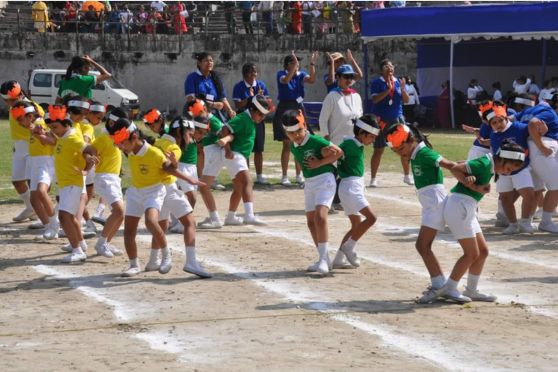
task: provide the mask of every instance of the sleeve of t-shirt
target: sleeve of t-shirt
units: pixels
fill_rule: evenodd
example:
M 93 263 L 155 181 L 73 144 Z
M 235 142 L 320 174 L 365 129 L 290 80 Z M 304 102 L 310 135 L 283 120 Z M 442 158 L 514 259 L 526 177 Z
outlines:
M 556 120 L 556 115 L 554 115 L 550 108 L 549 110 L 546 110 L 542 111 L 536 115 L 536 119 L 537 118 L 545 122 L 546 123 L 551 123 Z
M 92 88 L 96 85 L 97 77 L 96 75 L 81 75 L 80 78 L 81 81 L 88 83 L 88 87 L 91 88 Z
M 430 149 L 429 149 L 425 151 L 424 150 L 421 158 L 423 162 L 427 165 L 429 165 L 435 167 L 439 167 L 439 163 L 442 159 L 443 158 L 441 155 L 434 151 Z
M 487 157 L 486 155 L 479 158 L 470 160 L 466 162 L 466 166 L 468 174 L 471 175 L 478 175 L 482 173 L 486 170 L 487 166 L 490 161 L 488 155 Z
M 484 123 L 482 123 L 479 130 L 479 133 L 482 138 L 486 139 L 490 138 L 491 130 L 490 126 L 488 124 Z
M 310 76 L 306 71 L 300 70 L 299 72 L 298 79 L 300 79 L 300 84 L 303 85 L 306 77 L 310 77 Z
M 211 133 L 217 134 L 222 128 L 223 127 L 223 123 L 216 117 L 212 117 L 214 118 L 210 119 L 210 129 Z
M 190 96 L 194 96 L 195 97 L 197 89 L 196 90 L 195 81 L 195 75 L 192 73 L 187 76 L 187 77 L 184 84 L 185 94 L 186 97 Z
M 240 83 L 235 84 L 233 88 L 233 100 L 236 101 L 241 101 L 247 97 L 243 97 L 242 87 L 243 82 L 238 82 Z
M 86 144 L 83 139 L 79 136 L 73 136 L 71 141 L 67 142 L 71 150 L 75 152 L 80 153 L 85 149 L 86 145 Z
M 286 83 L 283 83 L 281 80 L 282 77 L 287 75 L 287 72 L 283 70 L 277 72 L 277 82 L 278 84 L 282 84 L 286 85 Z
M 180 159 L 181 155 L 182 157 L 182 152 L 180 148 L 177 144 L 173 144 L 167 149 L 171 152 L 174 153 L 176 159 Z

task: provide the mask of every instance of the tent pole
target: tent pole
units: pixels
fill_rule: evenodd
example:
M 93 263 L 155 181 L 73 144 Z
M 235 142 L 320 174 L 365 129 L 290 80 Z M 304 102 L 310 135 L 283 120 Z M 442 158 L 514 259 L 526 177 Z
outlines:
M 368 52 L 368 42 L 364 41 L 363 44 L 363 50 L 362 48 L 363 53 L 364 75 L 364 85 L 365 91 L 364 93 L 365 101 L 364 107 L 365 111 L 363 112 L 367 112 L 367 108 L 370 106 L 369 101 L 369 83 Z
M 546 39 L 542 39 L 542 50 L 541 77 L 541 81 L 540 79 L 539 84 L 542 88 L 543 87 L 545 79 L 546 72 L 547 54 L 547 41 Z
M 453 92 L 454 88 L 453 75 L 454 53 L 454 41 L 452 37 L 450 40 L 450 55 L 449 78 L 450 83 L 449 90 L 450 108 L 451 122 L 452 128 L 455 129 L 454 105 L 454 99 Z

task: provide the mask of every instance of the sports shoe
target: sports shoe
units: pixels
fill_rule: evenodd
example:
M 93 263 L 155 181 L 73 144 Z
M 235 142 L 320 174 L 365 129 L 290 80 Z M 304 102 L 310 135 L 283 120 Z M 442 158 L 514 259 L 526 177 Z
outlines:
M 43 233 L 43 238 L 49 240 L 58 238 L 59 224 L 55 222 L 53 224 L 49 224 L 47 225 L 45 230 Z
M 160 267 L 161 263 L 162 262 L 158 259 L 154 261 L 149 260 L 145 267 L 145 272 L 154 271 L 158 271 Z
M 85 229 L 82 231 L 85 233 L 92 232 L 96 234 L 97 233 L 97 229 L 94 222 L 92 220 L 88 220 L 85 225 Z
M 90 219 L 94 222 L 99 224 L 103 226 L 106 224 L 106 219 L 102 217 L 96 216 L 94 216 Z
M 484 294 L 482 293 L 477 290 L 470 290 L 466 287 L 464 291 L 463 292 L 463 296 L 469 297 L 472 301 L 491 302 L 495 302 L 497 299 L 497 297 L 493 295 L 489 294 Z
M 194 262 L 196 263 L 188 263 L 183 267 L 183 271 L 196 275 L 201 278 L 211 278 L 212 276 L 211 274 L 204 270 L 198 262 Z
M 434 288 L 430 285 L 425 292 L 424 290 L 422 297 L 416 299 L 415 302 L 419 304 L 427 304 L 432 302 L 441 296 L 442 288 Z
M 177 234 L 183 234 L 184 232 L 184 226 L 180 222 L 176 224 L 169 228 L 169 232 Z
M 45 228 L 49 225 L 43 225 L 42 222 L 38 221 L 36 222 L 32 223 L 28 226 L 28 230 L 29 229 L 35 230 Z
M 86 253 L 80 249 L 74 252 L 73 250 L 70 254 L 63 257 L 62 262 L 67 263 L 72 263 L 85 261 L 87 257 Z
M 511 223 L 507 228 L 502 231 L 502 232 L 504 235 L 508 235 L 519 234 L 520 232 L 519 225 L 516 223 Z
M 221 221 L 217 220 L 212 220 L 209 216 L 202 221 L 197 224 L 198 229 L 218 229 L 222 228 L 223 224 Z
M 97 233 L 92 231 L 82 231 L 83 238 L 86 239 L 90 239 L 96 237 Z
M 403 180 L 404 183 L 408 185 L 414 185 L 414 181 L 411 177 L 410 175 L 404 175 Z
M 377 178 L 371 178 L 370 182 L 368 186 L 369 187 L 374 188 L 378 187 L 378 183 L 376 179 Z
M 336 254 L 333 261 L 332 262 L 331 269 L 347 269 L 352 268 L 352 267 L 346 259 L 345 254 L 341 249 L 339 249 Z
M 172 255 L 169 253 L 170 254 L 162 258 L 160 265 L 158 269 L 159 273 L 162 274 L 167 274 L 172 268 Z
M 558 225 L 551 221 L 547 222 L 543 222 L 541 221 L 538 226 L 538 230 L 541 231 L 548 232 L 556 234 L 558 234 Z
M 236 226 L 244 224 L 242 223 L 244 222 L 242 217 L 234 215 L 227 215 L 226 219 L 225 217 L 224 225 L 227 226 Z
M 537 208 L 537 209 L 534 214 L 533 216 L 533 220 L 534 219 L 540 220 L 542 217 L 543 209 L 541 208 Z
M 72 248 L 70 243 L 68 243 L 60 247 L 60 248 L 62 251 L 71 253 L 73 249 Z
M 215 180 L 214 181 L 211 186 L 212 189 L 215 190 L 222 191 L 226 189 L 226 187 L 218 182 L 219 181 Z
M 132 277 L 138 275 L 141 271 L 140 267 L 136 266 L 131 266 L 120 275 L 123 277 Z
M 300 174 L 296 176 L 295 181 L 296 183 L 300 184 L 304 184 L 305 182 L 305 180 L 301 174 Z
M 266 177 L 262 175 L 258 175 L 256 179 L 255 183 L 261 185 L 268 185 L 270 184 Z
M 254 216 L 246 217 L 244 219 L 244 224 L 249 225 L 262 226 L 266 225 L 266 222 L 258 216 L 256 215 L 252 215 Z
M 499 212 L 496 214 L 496 218 L 495 227 L 508 227 L 510 223 L 509 224 L 509 220 L 505 214 Z
M 527 221 L 520 221 L 518 224 L 518 226 L 520 233 L 524 233 L 533 234 L 536 230 L 536 229 L 531 222 Z
M 113 258 L 115 256 L 114 255 L 110 250 L 107 243 L 106 243 L 99 245 L 100 244 L 96 244 L 95 249 L 98 255 L 109 258 Z
M 325 260 L 321 260 L 317 262 L 316 262 L 308 267 L 307 270 L 309 272 L 318 272 L 322 274 L 325 274 L 329 273 L 329 266 L 327 261 Z
M 281 180 L 281 185 L 286 186 L 291 186 L 292 184 L 288 178 L 287 176 L 283 176 Z
M 32 220 L 36 219 L 36 215 L 33 209 L 31 208 L 26 208 L 23 210 L 16 216 L 11 219 L 15 222 L 20 222 L 24 221 L 28 219 L 32 219 Z
M 361 266 L 361 261 L 354 250 L 353 251 L 349 251 L 343 244 L 340 248 L 340 249 L 344 254 L 345 256 L 352 266 L 357 267 Z
M 110 251 L 111 251 L 114 256 L 119 256 L 123 255 L 123 251 L 117 247 L 109 243 L 108 242 L 108 247 Z
M 472 301 L 469 297 L 465 296 L 455 289 L 453 290 L 449 290 L 444 286 L 439 290 L 440 292 L 440 296 L 446 299 L 448 299 L 455 302 L 463 304 L 464 303 L 468 303 Z

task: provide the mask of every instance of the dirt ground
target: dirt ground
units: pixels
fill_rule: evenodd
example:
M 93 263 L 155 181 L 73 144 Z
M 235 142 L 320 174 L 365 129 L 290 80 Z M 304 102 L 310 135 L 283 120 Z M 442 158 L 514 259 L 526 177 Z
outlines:
M 182 271 L 184 260 L 182 236 L 168 235 L 175 265 L 169 274 L 143 273 L 133 278 L 119 277 L 127 262 L 125 256 L 110 259 L 94 256 L 95 239 L 89 240 L 89 259 L 81 265 L 61 264 L 63 239 L 46 242 L 39 239 L 40 231 L 27 229 L 28 223 L 10 223 L 11 219 L 20 209 L 21 205 L 1 205 L 0 224 L 0 347 L 3 371 L 120 370 L 155 370 L 172 369 L 205 371 L 288 370 L 398 370 L 413 371 L 436 370 L 485 371 L 495 370 L 552 371 L 558 363 L 558 254 L 557 237 L 540 233 L 505 237 L 492 225 L 497 194 L 488 195 L 480 206 L 481 221 L 491 252 L 479 287 L 500 297 L 496 304 L 477 303 L 462 305 L 439 302 L 432 305 L 417 305 L 413 301 L 429 284 L 427 273 L 414 247 L 421 211 L 413 188 L 402 184 L 400 174 L 382 174 L 379 188 L 366 191 L 379 222 L 356 246 L 364 265 L 354 270 L 336 270 L 326 277 L 304 272 L 317 256 L 304 220 L 302 189 L 277 186 L 259 187 L 255 195 L 255 210 L 269 225 L 262 227 L 244 226 L 197 232 L 198 257 L 215 276 L 204 281 Z M 461 250 L 447 231 L 435 243 L 435 250 L 447 275 Z M 341 212 L 329 217 L 331 258 L 350 222 Z M 138 238 L 142 264 L 147 261 L 149 236 L 144 230 Z M 220 212 L 223 218 L 230 192 L 216 192 Z M 199 221 L 207 214 L 200 198 L 194 214 Z M 122 230 L 113 243 L 123 248 Z

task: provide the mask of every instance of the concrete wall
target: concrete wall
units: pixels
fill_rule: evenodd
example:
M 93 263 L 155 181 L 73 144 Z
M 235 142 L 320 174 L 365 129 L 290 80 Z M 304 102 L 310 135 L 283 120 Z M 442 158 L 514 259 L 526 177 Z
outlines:
M 107 68 L 123 84 L 138 95 L 143 109 L 155 106 L 164 110 L 181 108 L 184 101 L 183 83 L 187 75 L 197 67 L 192 55 L 196 52 L 208 51 L 214 54 L 216 72 L 220 72 L 228 97 L 232 96 L 232 86 L 241 79 L 241 66 L 250 60 L 259 66 L 259 78 L 266 82 L 274 101 L 277 97 L 276 74 L 282 67 L 283 58 L 293 50 L 303 57 L 301 64 L 304 70 L 308 68 L 310 50 L 320 50 L 320 57 L 317 67 L 318 78 L 315 84 L 306 86 L 306 101 L 321 101 L 326 93 L 322 75 L 326 74 L 325 51 L 331 51 L 351 49 L 358 62 L 363 66 L 363 46 L 359 38 L 345 35 L 329 35 L 320 39 L 288 35 L 284 35 L 276 39 L 241 35 L 185 35 L 181 38 L 174 35 L 136 35 L 116 37 L 112 35 L 78 34 L 49 34 L 23 33 L 19 35 L 0 34 L 0 80 L 17 79 L 26 87 L 31 71 L 37 68 L 66 68 L 74 54 L 88 54 Z M 378 69 L 376 65 L 383 58 L 390 57 L 397 66 L 396 73 L 413 75 L 416 67 L 416 55 L 414 43 L 388 42 L 376 42 L 368 46 L 369 61 L 373 76 Z M 364 97 L 364 81 L 357 83 L 356 88 Z

